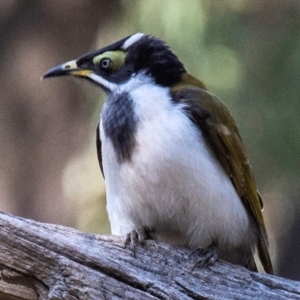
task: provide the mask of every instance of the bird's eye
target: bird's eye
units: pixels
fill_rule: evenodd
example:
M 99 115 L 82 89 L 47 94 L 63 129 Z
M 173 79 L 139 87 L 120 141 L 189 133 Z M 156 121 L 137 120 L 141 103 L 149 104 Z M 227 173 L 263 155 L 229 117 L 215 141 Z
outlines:
M 112 61 L 108 58 L 103 58 L 105 59 L 102 59 L 100 63 L 101 67 L 101 68 L 106 69 L 110 66 L 111 62 Z

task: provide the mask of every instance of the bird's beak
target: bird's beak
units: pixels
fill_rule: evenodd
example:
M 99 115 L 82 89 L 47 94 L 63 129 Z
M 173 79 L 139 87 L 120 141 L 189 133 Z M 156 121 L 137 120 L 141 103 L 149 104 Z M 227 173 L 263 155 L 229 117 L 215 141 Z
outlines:
M 88 77 L 89 74 L 94 73 L 92 70 L 87 69 L 83 69 L 79 67 L 78 68 L 77 61 L 75 60 L 73 60 L 57 66 L 49 70 L 43 75 L 41 79 L 43 79 L 53 77 L 68 75 L 83 77 Z

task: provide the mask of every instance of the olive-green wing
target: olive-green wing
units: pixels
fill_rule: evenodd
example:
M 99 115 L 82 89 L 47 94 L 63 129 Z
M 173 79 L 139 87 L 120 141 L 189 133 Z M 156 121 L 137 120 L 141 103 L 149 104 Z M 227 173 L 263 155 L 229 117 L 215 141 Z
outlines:
M 255 181 L 246 154 L 246 152 L 234 120 L 226 106 L 216 97 L 210 93 L 202 86 L 195 87 L 188 84 L 185 86 L 181 85 L 179 89 L 176 85 L 172 90 L 172 98 L 179 102 L 186 104 L 185 109 L 189 117 L 202 132 L 206 140 L 230 178 L 238 194 L 258 225 L 260 233 L 257 246 L 260 259 L 263 266 L 266 272 L 273 274 L 273 270 L 268 250 L 267 236 L 262 211 L 263 206 L 262 201 L 256 187 Z
M 104 178 L 104 174 L 102 160 L 102 151 L 101 147 L 100 130 L 100 124 L 98 124 L 96 132 L 96 143 L 97 155 L 99 163 L 100 168 L 103 176 Z

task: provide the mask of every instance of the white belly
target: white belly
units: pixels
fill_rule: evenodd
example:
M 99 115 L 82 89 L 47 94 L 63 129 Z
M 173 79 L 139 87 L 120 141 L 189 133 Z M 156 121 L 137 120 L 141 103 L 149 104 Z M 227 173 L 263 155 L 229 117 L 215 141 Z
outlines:
M 183 113 L 179 107 L 172 105 L 167 107 L 161 107 L 153 114 L 149 111 L 139 122 L 136 136 L 137 144 L 134 150 L 131 162 L 118 163 L 111 142 L 101 130 L 103 163 L 107 193 L 107 207 L 111 226 L 112 234 L 119 235 L 125 235 L 138 226 L 147 226 L 154 229 L 156 233 L 156 239 L 180 245 L 187 245 L 193 247 L 206 247 L 214 240 L 220 245 L 238 246 L 249 243 L 250 223 L 248 215 L 229 178 L 206 144 L 202 134 Z M 139 114 L 143 115 L 143 109 L 141 105 Z

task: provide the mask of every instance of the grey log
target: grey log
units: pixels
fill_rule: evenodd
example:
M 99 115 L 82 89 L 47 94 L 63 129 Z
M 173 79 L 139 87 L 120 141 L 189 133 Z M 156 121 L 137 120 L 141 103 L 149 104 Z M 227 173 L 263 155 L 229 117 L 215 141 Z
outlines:
M 197 268 L 192 272 L 193 267 L 198 259 L 196 255 L 192 255 L 188 249 L 173 247 L 164 243 L 156 243 L 152 241 L 147 241 L 144 247 L 137 247 L 136 258 L 130 249 L 124 249 L 121 237 L 89 234 L 65 227 L 51 224 L 45 224 L 9 215 L 4 213 L 0 213 L 0 300 L 25 300 L 47 299 L 51 300 L 100 299 L 249 299 L 300 299 L 300 283 L 295 281 L 264 274 L 250 272 L 244 268 L 219 261 L 213 266 L 206 268 Z

